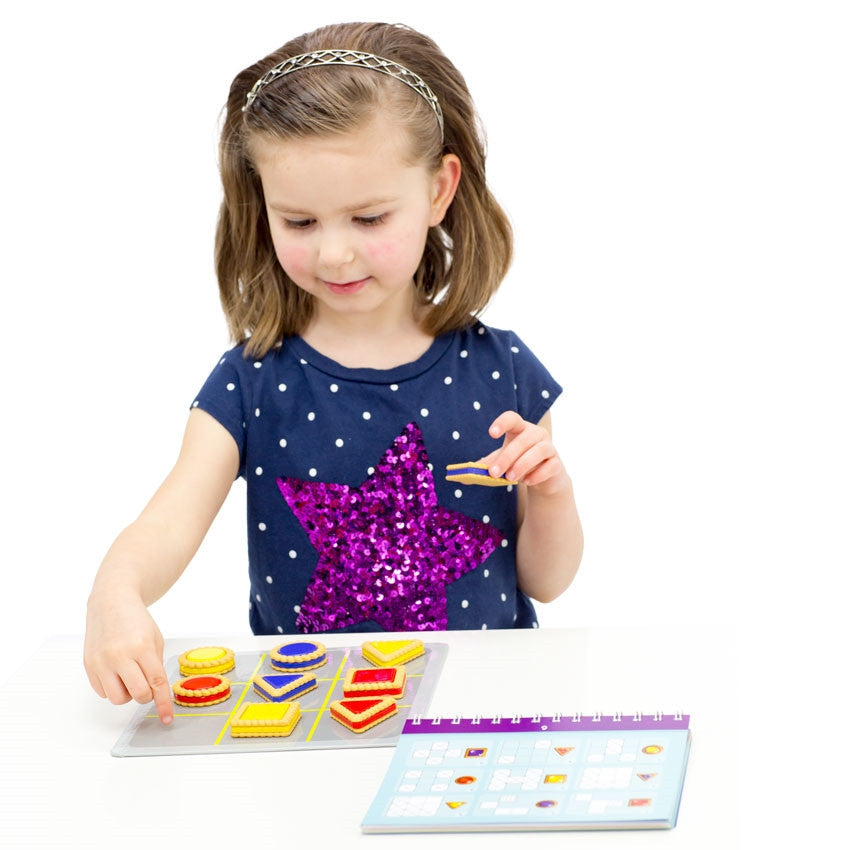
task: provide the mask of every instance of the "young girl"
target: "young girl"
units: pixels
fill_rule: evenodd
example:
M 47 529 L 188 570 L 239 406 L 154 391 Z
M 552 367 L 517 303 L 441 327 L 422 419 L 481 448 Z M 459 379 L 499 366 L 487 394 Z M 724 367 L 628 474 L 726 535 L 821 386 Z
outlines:
M 549 409 L 562 389 L 518 338 L 475 321 L 507 271 L 512 248 L 510 224 L 486 187 L 483 145 L 470 95 L 460 74 L 431 40 L 406 27 L 382 24 L 328 26 L 294 40 L 237 76 L 231 87 L 219 152 L 224 191 L 216 238 L 216 263 L 222 302 L 236 346 L 223 356 L 194 401 L 177 463 L 139 518 L 116 538 L 97 575 L 88 605 L 85 664 L 94 691 L 116 703 L 154 700 L 163 723 L 173 718 L 161 637 L 146 608 L 175 583 L 196 550 L 237 475 L 246 479 L 252 629 L 256 634 L 536 627 L 532 598 L 550 602 L 570 584 L 581 560 L 582 536 L 570 479 L 552 443 Z M 468 479 L 447 480 L 447 465 L 478 460 L 490 468 L 487 476 Z

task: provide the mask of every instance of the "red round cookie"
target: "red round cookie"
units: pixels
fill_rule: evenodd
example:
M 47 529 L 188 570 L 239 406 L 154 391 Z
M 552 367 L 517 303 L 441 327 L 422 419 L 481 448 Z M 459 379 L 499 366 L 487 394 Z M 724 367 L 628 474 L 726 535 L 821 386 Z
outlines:
M 192 707 L 217 704 L 228 699 L 231 693 L 229 680 L 224 676 L 208 674 L 185 677 L 172 686 L 175 702 L 180 705 Z

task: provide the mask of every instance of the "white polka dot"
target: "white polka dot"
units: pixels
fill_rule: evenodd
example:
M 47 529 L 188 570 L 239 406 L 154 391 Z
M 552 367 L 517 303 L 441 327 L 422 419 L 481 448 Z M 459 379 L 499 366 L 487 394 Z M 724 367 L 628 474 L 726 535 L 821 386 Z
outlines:
M 507 484 L 506 490 L 508 493 L 512 492 L 513 488 L 514 485 L 510 484 L 508 486 Z
M 420 411 L 420 415 L 424 416 L 422 417 L 426 417 L 430 414 L 427 408 L 422 408 Z
M 468 356 L 468 352 L 466 350 L 462 350 L 460 353 L 460 357 L 462 358 L 466 358 Z
M 501 547 L 503 548 L 507 548 L 509 544 L 508 543 L 507 539 L 503 539 L 501 542 Z
M 267 529 L 267 525 L 263 522 L 258 523 L 258 528 L 260 531 L 264 531 Z
M 515 346 L 511 346 L 510 350 L 514 353 L 514 354 L 519 353 L 519 348 Z
M 480 335 L 484 335 L 486 331 L 484 327 L 482 325 L 480 328 L 479 326 L 478 333 Z
M 487 625 L 485 622 L 481 627 L 482 630 L 487 630 Z
M 261 368 L 262 364 L 263 363 L 256 361 L 258 362 L 254 362 L 253 366 L 257 369 Z
M 279 441 L 279 445 L 284 449 L 287 445 L 287 441 L 284 437 Z
M 305 359 L 301 358 L 300 361 L 301 365 L 307 365 L 307 361 Z
M 452 378 L 449 376 L 448 376 L 444 378 L 444 384 L 446 385 L 450 385 L 452 382 Z
M 481 409 L 481 405 L 479 401 L 474 401 L 473 404 L 473 408 L 477 411 Z
M 277 626 L 277 629 L 280 634 L 283 634 L 283 627 L 281 626 Z
M 364 411 L 362 414 L 362 419 L 367 420 L 371 419 L 371 413 L 368 411 Z
M 390 387 L 391 390 L 395 392 L 396 391 L 398 390 L 398 385 L 396 384 L 391 384 Z
M 371 476 L 372 475 L 373 475 L 375 471 L 374 467 L 369 467 L 367 471 L 367 474 Z
M 280 392 L 285 392 L 288 386 L 284 383 L 278 384 L 278 388 Z
M 458 440 L 460 437 L 460 435 L 458 431 L 453 431 L 452 436 L 454 440 Z
M 535 620 L 532 625 L 535 629 L 539 628 L 539 626 L 537 622 Z
M 308 421 L 314 421 L 316 417 L 316 413 L 312 411 L 308 413 L 307 417 Z
M 297 556 L 297 552 L 294 550 L 290 550 L 288 554 L 291 559 L 295 559 Z
M 226 358 L 222 358 L 219 362 L 219 365 L 221 365 L 225 363 L 226 362 Z
M 272 576 L 268 575 L 270 576 L 266 576 L 266 581 L 268 584 L 272 584 L 273 583 L 273 579 Z
M 233 391 L 235 388 L 235 384 L 231 382 L 226 385 L 226 389 L 229 391 Z
M 336 439 L 335 444 L 337 447 L 341 447 L 344 445 L 344 441 L 340 438 Z
M 489 571 L 489 569 L 485 569 L 483 572 L 483 574 L 484 578 L 488 578 L 490 574 Z
M 195 402 L 194 400 L 192 407 L 197 407 L 199 403 L 197 400 Z
M 255 600 L 258 602 L 261 602 L 261 598 L 260 594 L 256 594 L 255 596 Z
M 462 496 L 462 490 L 457 488 L 454 492 L 455 497 L 457 498 L 461 498 Z
M 258 476 L 263 474 L 263 468 L 258 466 L 255 471 L 255 474 L 258 475 Z
M 482 519 L 482 520 L 485 524 L 489 524 L 490 523 L 490 519 L 489 515 L 484 515 Z
M 293 611 L 296 613 L 300 613 L 300 605 L 297 605 L 293 606 Z
M 494 371 L 492 374 L 492 378 L 495 380 L 499 379 L 500 375 L 501 374 L 497 371 Z
M 314 477 L 317 475 L 317 471 L 315 468 L 311 468 L 308 473 L 310 477 Z
M 258 408 L 256 408 L 254 413 L 255 417 L 259 417 L 260 415 L 260 409 Z
M 544 389 L 541 393 L 541 396 L 546 399 L 547 399 L 551 396 L 550 395 L 549 391 Z
M 336 391 L 337 393 L 339 388 L 337 384 L 333 383 L 334 384 L 331 384 L 329 388 L 331 392 L 336 393 Z
M 506 594 L 502 593 L 501 596 L 502 603 L 507 601 L 507 597 Z
M 469 604 L 468 600 L 463 600 L 461 603 L 461 607 L 465 609 L 468 608 Z

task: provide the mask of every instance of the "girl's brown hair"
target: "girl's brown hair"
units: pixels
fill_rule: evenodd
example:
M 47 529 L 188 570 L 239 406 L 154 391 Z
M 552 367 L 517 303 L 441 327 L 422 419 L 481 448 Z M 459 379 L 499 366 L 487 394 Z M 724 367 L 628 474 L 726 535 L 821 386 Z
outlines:
M 233 341 L 245 342 L 245 356 L 261 357 L 286 337 L 302 333 L 312 316 L 313 298 L 291 281 L 277 261 L 270 234 L 261 182 L 252 162 L 251 141 L 256 138 L 279 140 L 349 132 L 368 121 L 380 109 L 391 109 L 409 131 L 412 161 L 437 170 L 445 153 L 457 154 L 463 171 L 456 195 L 441 224 L 430 229 L 414 283 L 424 303 L 430 304 L 423 327 L 433 336 L 468 326 L 490 299 L 508 270 L 512 253 L 512 230 L 505 214 L 485 184 L 485 139 L 472 99 L 461 75 L 431 39 L 405 26 L 376 23 L 352 23 L 324 27 L 297 38 L 240 73 L 231 85 L 220 143 L 220 167 L 224 192 L 216 233 L 215 261 L 221 299 Z M 436 114 L 423 97 L 399 81 L 370 69 L 333 66 L 305 68 L 266 85 L 248 110 L 242 112 L 249 90 L 269 69 L 292 56 L 324 49 L 357 50 L 394 60 L 420 76 L 436 95 L 444 115 L 445 137 L 442 141 Z

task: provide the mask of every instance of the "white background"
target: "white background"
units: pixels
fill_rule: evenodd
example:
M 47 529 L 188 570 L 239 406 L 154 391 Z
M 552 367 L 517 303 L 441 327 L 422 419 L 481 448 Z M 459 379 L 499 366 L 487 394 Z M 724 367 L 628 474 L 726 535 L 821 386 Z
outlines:
M 844 578 L 848 564 L 848 363 L 846 291 L 850 215 L 849 18 L 843 3 L 527 2 L 506 5 L 448 2 L 152 2 L 140 3 L 30 3 L 2 26 L 2 294 L 3 579 L 0 601 L 0 640 L 26 654 L 51 633 L 82 633 L 86 597 L 99 562 L 117 532 L 135 517 L 174 461 L 191 399 L 228 343 L 211 261 L 219 193 L 215 150 L 219 116 L 233 75 L 295 35 L 324 23 L 351 19 L 400 20 L 431 35 L 465 75 L 489 135 L 489 179 L 516 228 L 516 260 L 484 321 L 516 330 L 566 388 L 553 412 L 557 444 L 573 477 L 587 542 L 583 568 L 564 597 L 539 609 L 542 626 L 671 625 L 700 621 L 741 635 L 743 685 L 774 681 L 780 700 L 821 701 L 836 639 L 846 649 Z M 154 612 L 166 636 L 248 632 L 243 483 L 239 481 L 192 566 Z

